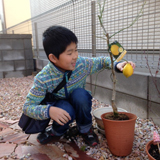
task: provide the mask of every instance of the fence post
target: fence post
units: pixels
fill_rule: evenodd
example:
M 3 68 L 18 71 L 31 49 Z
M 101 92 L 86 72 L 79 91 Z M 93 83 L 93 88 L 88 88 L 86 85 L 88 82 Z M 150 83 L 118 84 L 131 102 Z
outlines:
M 91 24 L 92 28 L 92 57 L 96 57 L 96 22 L 95 24 L 96 20 L 95 13 L 96 15 L 95 8 L 95 1 L 92 1 L 91 4 L 91 20 L 92 26 Z M 91 93 L 93 91 L 92 88 L 92 75 L 90 75 L 90 87 Z
M 39 47 L 38 38 L 38 34 L 37 23 L 36 22 L 34 23 L 35 29 L 35 39 L 36 45 L 37 57 L 39 60 Z
M 96 57 L 96 18 L 95 13 L 96 15 L 95 8 L 95 1 L 92 1 L 91 4 L 91 9 L 92 23 L 92 57 Z
M 1 3 L 2 8 L 2 12 L 3 16 L 1 17 L 2 25 L 3 34 L 7 34 L 6 25 L 6 18 L 5 11 L 4 0 L 1 1 L 2 5 Z

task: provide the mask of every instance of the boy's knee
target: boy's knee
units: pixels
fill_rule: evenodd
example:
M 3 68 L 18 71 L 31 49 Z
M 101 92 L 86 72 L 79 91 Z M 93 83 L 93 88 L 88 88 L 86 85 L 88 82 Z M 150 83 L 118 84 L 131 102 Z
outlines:
M 60 101 L 57 103 L 56 102 L 56 106 L 64 110 L 69 113 L 70 116 L 73 121 L 75 118 L 75 111 L 73 107 L 68 101 L 62 100 Z
M 71 103 L 74 107 L 78 105 L 79 106 L 83 106 L 84 110 L 86 106 L 86 108 L 90 107 L 92 102 L 91 101 L 92 97 L 85 89 L 81 88 L 78 88 L 74 90 L 71 95 L 70 98 Z
M 76 99 L 80 101 L 83 100 L 84 101 L 90 99 L 91 101 L 92 97 L 85 89 L 81 88 L 79 88 L 75 89 L 71 94 L 71 97 L 69 98 L 74 99 Z

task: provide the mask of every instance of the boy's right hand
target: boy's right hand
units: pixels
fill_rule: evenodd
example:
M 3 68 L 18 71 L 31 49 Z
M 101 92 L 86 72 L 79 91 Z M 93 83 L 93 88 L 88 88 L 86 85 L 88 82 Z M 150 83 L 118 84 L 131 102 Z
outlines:
M 51 119 L 55 120 L 58 124 L 62 125 L 66 124 L 70 119 L 71 121 L 71 118 L 69 114 L 69 113 L 62 109 L 54 106 L 50 107 L 49 111 L 49 115 Z

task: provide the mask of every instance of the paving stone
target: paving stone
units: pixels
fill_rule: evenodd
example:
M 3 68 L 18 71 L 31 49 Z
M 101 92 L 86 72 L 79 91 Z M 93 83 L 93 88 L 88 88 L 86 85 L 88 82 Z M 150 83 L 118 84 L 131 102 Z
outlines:
M 5 124 L 0 122 L 0 131 L 2 131 L 4 129 L 9 127 L 9 125 Z
M 64 147 L 66 151 L 68 154 L 69 155 L 75 160 L 95 160 L 93 158 L 89 157 L 86 153 L 79 149 L 79 148 L 76 144 L 75 142 L 72 142 L 68 144 L 64 144 Z
M 66 160 L 63 156 L 65 153 L 56 146 L 57 145 L 51 144 L 53 145 L 43 145 L 35 146 L 38 148 L 39 152 L 42 152 L 47 154 L 50 159 L 55 160 Z
M 7 142 L 11 142 L 17 144 L 21 144 L 26 142 L 28 137 L 29 136 L 23 133 L 14 133 L 16 134 L 9 135 L 3 138 L 3 143 L 4 141 Z
M 25 156 L 29 155 L 31 156 L 27 156 L 31 159 L 36 160 L 51 160 L 46 154 L 42 153 L 40 153 L 36 147 L 37 146 L 26 146 L 20 145 L 16 148 L 15 153 L 16 153 L 18 158 L 21 158 Z
M 74 150 L 74 148 L 68 144 L 66 144 L 68 143 L 64 144 L 64 147 L 66 151 L 70 156 L 75 158 L 79 158 L 79 156 L 76 150 Z
M 14 124 L 10 126 L 8 126 L 14 130 L 18 130 L 22 131 L 23 130 L 19 127 L 18 122 Z
M 59 139 L 60 138 L 56 139 L 52 139 L 54 140 L 50 142 L 50 144 L 45 145 L 41 145 L 41 144 L 37 142 L 37 135 L 39 134 L 33 134 L 29 136 L 28 141 L 30 143 L 36 146 L 39 151 L 39 152 L 44 153 L 46 153 L 48 156 L 49 157 L 54 160 L 65 160 L 67 159 L 63 158 L 64 152 L 60 150 L 57 146 L 53 144 L 53 142 L 57 142 Z
M 32 144 L 36 145 L 40 145 L 41 144 L 37 142 L 37 135 L 39 134 L 31 134 L 28 139 L 27 141 Z
M 45 154 L 40 153 L 32 155 L 33 160 L 52 160 Z
M 7 141 L 3 138 L 7 136 L 15 133 L 15 131 L 11 130 L 13 129 L 7 128 L 5 129 L 4 130 L 0 132 L 0 143 L 5 143 Z
M 19 121 L 20 120 L 7 120 L 4 118 L 0 118 L 0 122 L 9 123 L 9 124 L 13 124 Z
M 2 156 L 7 156 L 11 154 L 14 150 L 16 146 L 16 144 L 10 144 L 4 143 L 0 143 L 0 158 L 4 157 Z
M 4 130 L 0 132 L 0 136 L 5 136 L 15 133 L 15 131 L 9 128 L 8 128 L 4 129 Z
M 65 149 L 66 151 L 73 159 L 78 160 L 86 159 L 89 160 L 95 160 L 84 153 L 86 152 L 81 151 L 77 145 L 73 142 L 72 142 L 68 144 L 66 144 L 66 140 L 61 140 L 57 137 L 53 138 L 51 142 L 47 145 L 42 145 L 37 142 L 37 135 L 39 134 L 33 134 L 28 138 L 28 142 L 31 142 L 29 143 L 36 145 L 39 149 L 41 153 L 41 150 L 45 152 L 49 157 L 55 157 L 55 154 L 60 155 L 61 155 L 62 160 L 64 159 L 62 155 L 65 153 L 61 151 L 58 147 L 53 144 L 55 142 L 59 142 L 64 143 Z M 49 145 L 54 146 L 53 150 L 50 148 L 48 148 Z M 54 153 L 53 151 L 54 149 Z M 58 160 L 57 158 L 56 160 Z

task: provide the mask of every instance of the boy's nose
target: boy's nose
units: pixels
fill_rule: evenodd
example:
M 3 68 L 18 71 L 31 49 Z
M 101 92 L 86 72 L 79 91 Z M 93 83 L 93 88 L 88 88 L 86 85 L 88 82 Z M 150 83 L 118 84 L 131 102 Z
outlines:
M 78 58 L 78 52 L 75 52 L 73 58 L 76 59 Z

